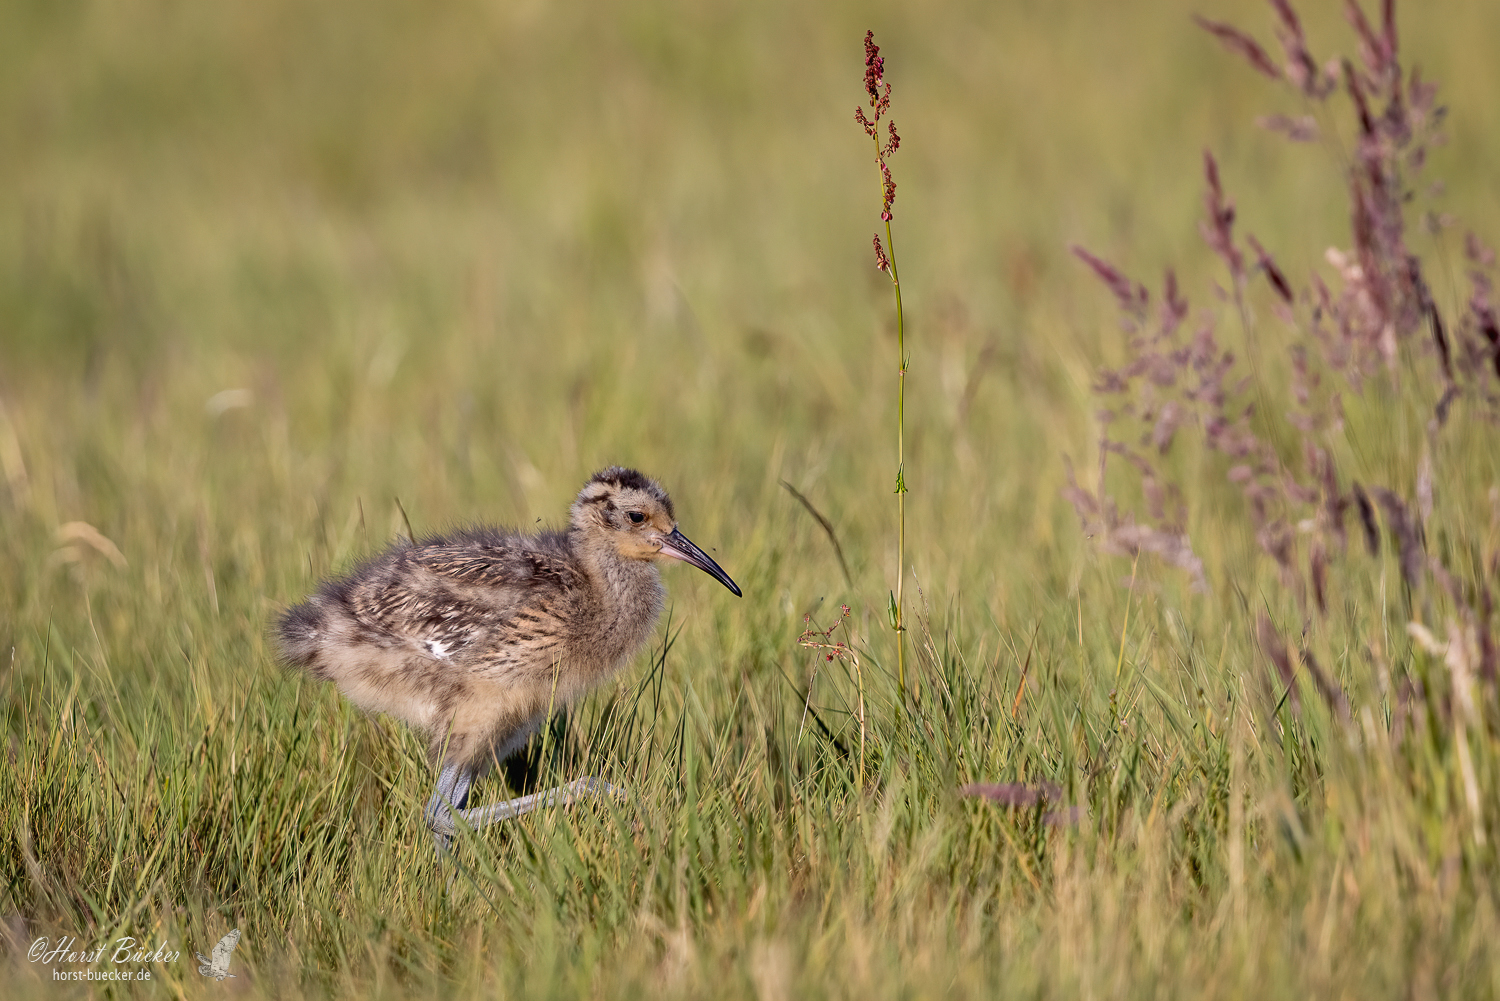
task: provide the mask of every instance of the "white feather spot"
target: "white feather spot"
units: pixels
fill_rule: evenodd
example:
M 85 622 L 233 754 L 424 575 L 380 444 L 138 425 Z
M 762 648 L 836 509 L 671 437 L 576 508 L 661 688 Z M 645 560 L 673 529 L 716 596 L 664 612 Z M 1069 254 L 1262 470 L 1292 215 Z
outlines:
M 427 640 L 425 645 L 429 653 L 435 658 L 440 660 L 444 660 L 448 659 L 449 651 L 447 644 L 436 640 Z

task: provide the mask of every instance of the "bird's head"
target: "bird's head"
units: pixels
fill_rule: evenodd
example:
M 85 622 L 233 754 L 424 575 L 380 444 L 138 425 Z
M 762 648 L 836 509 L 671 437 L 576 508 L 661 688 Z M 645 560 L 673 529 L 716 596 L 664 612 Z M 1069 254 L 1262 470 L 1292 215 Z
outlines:
M 664 489 L 655 481 L 632 469 L 610 467 L 595 474 L 580 492 L 572 507 L 571 520 L 573 529 L 610 547 L 622 558 L 637 560 L 677 559 L 690 563 L 717 579 L 737 596 L 741 595 L 740 589 L 722 568 L 682 534 L 677 528 L 672 501 Z

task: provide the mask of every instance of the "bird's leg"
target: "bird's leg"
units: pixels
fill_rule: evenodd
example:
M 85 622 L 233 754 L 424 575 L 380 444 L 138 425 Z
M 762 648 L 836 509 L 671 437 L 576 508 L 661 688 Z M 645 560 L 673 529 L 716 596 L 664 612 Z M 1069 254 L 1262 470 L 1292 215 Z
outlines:
M 454 764 L 444 766 L 439 776 L 436 788 L 431 797 L 425 811 L 426 819 L 436 838 L 440 855 L 451 845 L 451 838 L 456 829 L 454 824 L 453 815 L 463 816 L 474 777 L 474 772 Z
M 446 848 L 459 819 L 476 828 L 518 817 L 541 808 L 569 804 L 590 795 L 623 797 L 623 790 L 592 777 L 585 777 L 552 789 L 480 807 L 465 809 L 474 774 L 455 765 L 444 766 L 439 777 L 437 787 L 427 807 L 426 817 L 439 842 L 440 848 Z

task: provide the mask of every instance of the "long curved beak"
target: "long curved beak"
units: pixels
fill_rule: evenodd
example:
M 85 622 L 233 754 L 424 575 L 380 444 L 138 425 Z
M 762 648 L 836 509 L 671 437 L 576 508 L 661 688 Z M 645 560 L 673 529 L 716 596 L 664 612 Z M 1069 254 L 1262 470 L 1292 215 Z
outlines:
M 691 564 L 706 572 L 723 584 L 736 596 L 742 596 L 741 590 L 723 569 L 678 530 L 674 529 L 670 534 L 662 539 L 662 554 Z

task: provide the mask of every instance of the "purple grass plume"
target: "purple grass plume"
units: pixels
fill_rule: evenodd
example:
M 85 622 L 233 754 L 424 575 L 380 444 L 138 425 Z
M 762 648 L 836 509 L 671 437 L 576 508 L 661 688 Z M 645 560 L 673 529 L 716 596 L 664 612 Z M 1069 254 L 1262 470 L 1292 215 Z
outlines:
M 1312 624 L 1331 617 L 1348 574 L 1381 574 L 1382 535 L 1389 537 L 1408 611 L 1415 618 L 1434 592 L 1447 593 L 1474 652 L 1469 659 L 1494 674 L 1497 649 L 1495 614 L 1487 580 L 1500 575 L 1500 566 L 1464 567 L 1469 580 L 1429 549 L 1438 436 L 1461 411 L 1468 418 L 1500 424 L 1500 319 L 1494 301 L 1496 255 L 1471 233 L 1465 239 L 1467 301 L 1445 306 L 1411 242 L 1415 179 L 1440 140 L 1444 111 L 1418 70 L 1403 71 L 1393 0 L 1383 0 L 1378 23 L 1353 0 L 1344 5 L 1357 41 L 1358 58 L 1320 61 L 1312 53 L 1290 0 L 1271 0 L 1283 64 L 1240 28 L 1199 18 L 1197 23 L 1259 73 L 1326 104 L 1342 92 L 1355 123 L 1346 179 L 1351 245 L 1324 253 L 1333 282 L 1315 272 L 1299 285 L 1255 236 L 1237 232 L 1237 211 L 1215 158 L 1204 151 L 1204 218 L 1198 229 L 1206 246 L 1227 269 L 1250 363 L 1256 360 L 1255 304 L 1261 304 L 1291 332 L 1287 346 L 1290 408 L 1283 413 L 1262 412 L 1262 372 L 1278 370 L 1245 363 L 1223 345 L 1214 311 L 1193 316 L 1170 271 L 1153 318 L 1150 293 L 1123 270 L 1082 248 L 1072 249 L 1117 300 L 1126 338 L 1126 363 L 1099 371 L 1093 388 L 1104 404 L 1099 411 L 1099 465 L 1094 485 L 1081 486 L 1070 462 L 1065 490 L 1087 534 L 1106 553 L 1138 557 L 1143 552 L 1186 571 L 1199 590 L 1209 585 L 1188 531 L 1187 492 L 1214 489 L 1203 479 L 1177 483 L 1166 465 L 1176 444 L 1189 435 L 1213 457 L 1226 482 L 1240 496 L 1239 515 L 1274 566 L 1285 596 L 1302 620 L 1304 638 Z M 1344 403 L 1364 395 L 1371 384 L 1420 400 L 1428 412 L 1427 441 L 1411 482 L 1359 483 L 1340 467 L 1331 445 L 1345 430 Z M 1332 716 L 1347 722 L 1352 716 L 1348 696 L 1308 647 L 1294 654 L 1265 611 L 1257 611 L 1257 640 L 1279 693 L 1274 701 L 1301 712 L 1297 678 L 1304 676 Z M 1304 143 L 1319 138 L 1313 118 L 1270 117 L 1260 123 L 1287 139 Z M 1402 705 L 1423 700 L 1421 683 L 1401 688 Z M 1424 215 L 1429 232 L 1453 224 L 1448 216 Z M 1223 500 L 1206 497 L 1198 506 L 1223 508 Z M 1237 576 L 1249 569 L 1227 565 L 1223 574 Z

